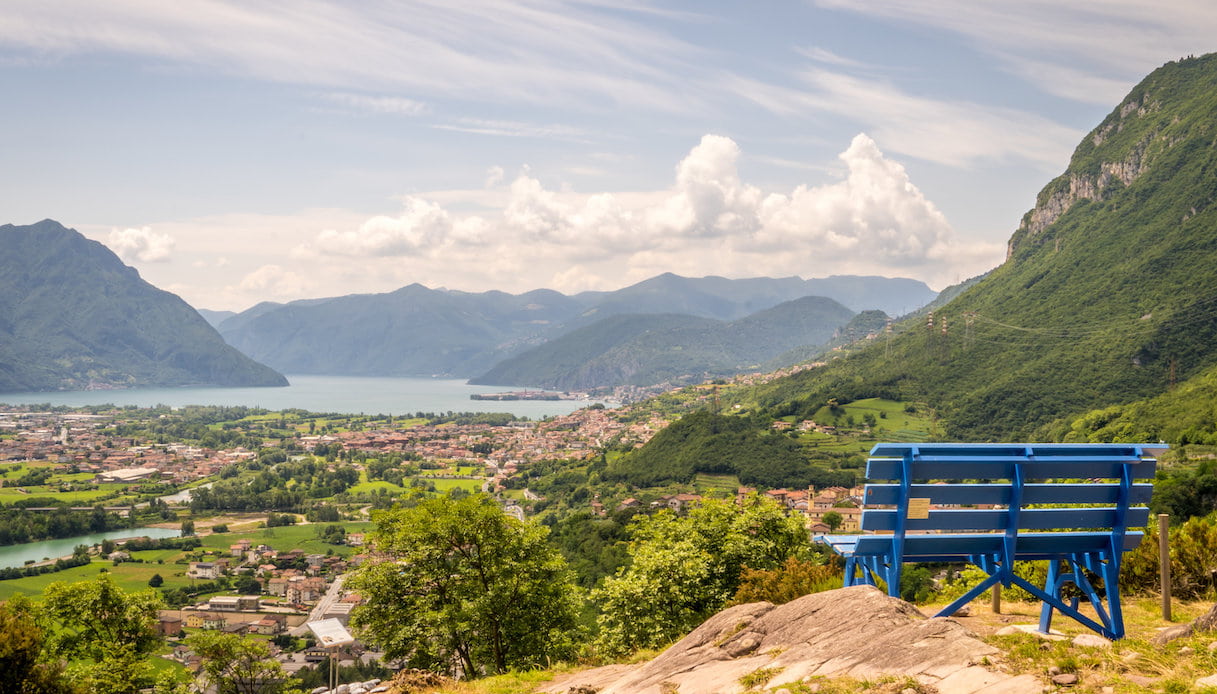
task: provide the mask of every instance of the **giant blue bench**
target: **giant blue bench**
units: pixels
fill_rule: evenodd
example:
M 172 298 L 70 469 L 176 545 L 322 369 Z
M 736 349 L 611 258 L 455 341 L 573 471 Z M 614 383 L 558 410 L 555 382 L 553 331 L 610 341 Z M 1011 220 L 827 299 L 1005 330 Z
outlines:
M 1156 460 L 1153 454 L 1166 447 L 1159 444 L 882 444 L 873 447 L 868 458 L 860 534 L 817 537 L 845 558 L 845 586 L 886 582 L 888 593 L 898 598 L 903 563 L 917 562 L 971 562 L 988 576 L 936 615 L 947 617 L 996 584 L 1019 586 L 1042 601 L 1040 630 L 1047 633 L 1055 610 L 1114 640 L 1125 633 L 1119 593 L 1120 557 L 1140 544 L 1148 516 Z M 1014 573 L 1014 561 L 1048 560 L 1046 585 L 1036 586 Z M 1066 598 L 1065 586 L 1072 583 L 1093 608 L 1098 621 L 1079 611 L 1079 598 Z M 1103 599 L 1087 572 L 1102 579 Z

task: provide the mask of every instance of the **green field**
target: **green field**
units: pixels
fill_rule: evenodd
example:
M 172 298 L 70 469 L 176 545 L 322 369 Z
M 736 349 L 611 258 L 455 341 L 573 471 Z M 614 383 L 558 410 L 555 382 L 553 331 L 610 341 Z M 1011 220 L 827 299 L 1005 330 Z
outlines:
M 470 492 L 476 492 L 480 490 L 483 482 L 481 479 L 440 479 L 435 478 L 427 480 L 435 485 L 437 492 L 445 493 L 454 488 L 462 488 Z
M 721 496 L 735 496 L 740 485 L 739 479 L 736 475 L 701 473 L 697 473 L 694 479 L 694 486 L 697 492 L 704 495 Z
M 906 412 L 907 403 L 872 398 L 855 401 L 841 406 L 842 414 L 834 416 L 827 405 L 818 410 L 811 419 L 819 423 L 837 423 L 838 427 L 849 427 L 845 423 L 851 416 L 859 430 L 868 414 L 874 418 L 875 424 L 869 435 L 864 436 L 851 430 L 840 433 L 836 436 L 815 432 L 803 432 L 798 435 L 800 442 L 820 450 L 843 452 L 866 452 L 876 443 L 882 441 L 905 442 L 920 442 L 929 440 L 940 433 L 937 426 L 924 406 L 914 406 L 915 412 Z M 783 419 L 793 422 L 793 417 Z
M 310 554 L 324 554 L 331 549 L 335 555 L 346 556 L 354 553 L 356 549 L 345 545 L 331 545 L 317 539 L 317 529 L 330 523 L 317 523 L 259 529 L 251 532 L 212 534 L 200 537 L 204 548 L 221 550 L 226 552 L 231 545 L 242 539 L 249 539 L 253 545 L 265 544 L 280 552 L 298 548 Z M 359 522 L 341 521 L 336 523 L 350 532 L 366 532 L 374 527 L 373 523 L 365 521 Z
M 0 600 L 5 600 L 19 593 L 35 597 L 40 596 L 47 586 L 54 582 L 63 581 L 71 582 L 92 579 L 105 569 L 119 587 L 129 591 L 149 590 L 148 581 L 154 574 L 160 574 L 164 580 L 163 588 L 189 587 L 193 580 L 184 576 L 188 565 L 166 562 L 166 564 L 126 562 L 117 565 L 105 560 L 94 560 L 91 564 L 71 568 L 63 571 L 16 579 L 0 581 Z

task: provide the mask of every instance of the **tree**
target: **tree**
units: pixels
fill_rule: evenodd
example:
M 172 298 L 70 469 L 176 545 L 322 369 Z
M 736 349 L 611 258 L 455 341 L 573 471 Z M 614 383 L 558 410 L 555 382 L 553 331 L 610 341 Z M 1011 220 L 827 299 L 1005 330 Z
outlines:
M 160 645 L 161 639 L 155 628 L 159 608 L 164 606 L 163 597 L 155 590 L 128 593 L 119 588 L 108 575 L 100 575 L 92 581 L 54 582 L 45 589 L 42 613 L 54 625 L 49 630 L 48 649 L 52 654 L 72 661 L 67 676 L 91 692 L 129 692 L 150 679 L 151 667 L 145 658 Z
M 631 525 L 634 538 L 630 546 L 631 565 L 605 581 L 601 588 L 593 593 L 593 600 L 601 605 L 599 646 L 610 654 L 662 646 L 692 628 L 725 605 L 739 587 L 743 568 L 776 569 L 791 557 L 806 557 L 809 553 L 808 536 L 801 523 L 773 501 L 752 494 L 742 504 L 710 499 L 691 509 L 684 518 L 665 510 L 655 515 L 636 518 Z
M 157 588 L 163 585 L 164 581 L 163 577 L 159 573 L 155 573 L 148 581 L 148 585 L 153 588 Z
M 835 531 L 840 527 L 844 520 L 841 514 L 835 511 L 829 511 L 823 514 L 822 519 L 823 523 L 828 526 L 830 530 Z
M 44 629 L 38 623 L 30 601 L 24 595 L 18 594 L 0 605 L 0 674 L 0 694 L 65 694 L 75 691 L 64 678 L 61 665 L 57 662 L 44 662 Z
M 280 663 L 272 658 L 265 643 L 236 634 L 213 632 L 199 632 L 186 637 L 186 645 L 202 659 L 201 674 L 206 678 L 208 686 L 214 686 L 217 694 L 277 694 L 285 690 L 287 676 Z
M 355 627 L 385 651 L 387 658 L 405 659 L 407 666 L 446 670 L 457 660 L 465 676 L 505 672 L 508 668 L 536 666 L 571 653 L 578 609 L 577 592 L 563 558 L 546 541 L 547 529 L 533 522 L 522 522 L 505 514 L 486 494 L 475 494 L 459 500 L 444 496 L 424 500 L 412 508 L 398 508 L 373 514 L 378 527 L 372 534 L 373 545 L 390 559 L 360 567 L 348 583 L 368 601 L 354 613 Z
M 190 536 L 195 534 L 195 528 L 193 520 L 186 520 L 181 523 L 181 536 L 185 537 Z

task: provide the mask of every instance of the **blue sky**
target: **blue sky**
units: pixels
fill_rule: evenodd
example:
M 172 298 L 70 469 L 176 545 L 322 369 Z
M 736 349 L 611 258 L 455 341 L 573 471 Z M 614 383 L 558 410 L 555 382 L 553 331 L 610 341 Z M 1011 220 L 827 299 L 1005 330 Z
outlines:
M 26 224 L 50 217 L 110 246 L 151 282 L 202 308 L 241 310 L 257 302 L 386 291 L 414 282 L 463 290 L 612 289 L 666 271 L 693 276 L 876 274 L 920 278 L 936 289 L 990 269 L 1003 260 L 1005 242 L 1041 187 L 1066 167 L 1072 149 L 1145 74 L 1165 62 L 1217 46 L 1217 6 L 1209 1 L 1143 1 L 811 0 L 804 2 L 491 1 L 425 2 L 70 0 L 6 0 L 0 19 L 0 152 L 0 223 Z

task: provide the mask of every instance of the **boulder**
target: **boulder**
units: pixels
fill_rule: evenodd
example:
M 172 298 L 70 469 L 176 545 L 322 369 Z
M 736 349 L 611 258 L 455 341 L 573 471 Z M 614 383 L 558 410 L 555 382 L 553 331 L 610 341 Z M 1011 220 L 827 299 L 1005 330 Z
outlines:
M 1191 636 L 1200 633 L 1211 632 L 1217 630 L 1217 605 L 1214 605 L 1210 610 L 1188 624 L 1164 629 L 1152 639 L 1152 644 L 1160 646 L 1177 639 Z
M 814 676 L 872 679 L 885 675 L 910 676 L 944 694 L 967 694 L 992 691 L 1038 691 L 1038 682 L 992 672 L 976 664 L 999 653 L 951 618 L 926 618 L 913 605 L 887 595 L 872 586 L 856 586 L 810 595 L 779 606 L 764 602 L 739 605 L 720 612 L 650 662 L 609 672 L 602 668 L 559 679 L 539 691 L 563 694 L 578 686 L 594 687 L 601 694 L 658 694 L 675 686 L 677 691 L 710 694 L 734 694 L 745 690 L 740 681 L 759 672 L 769 675 L 764 687 L 773 689 Z

